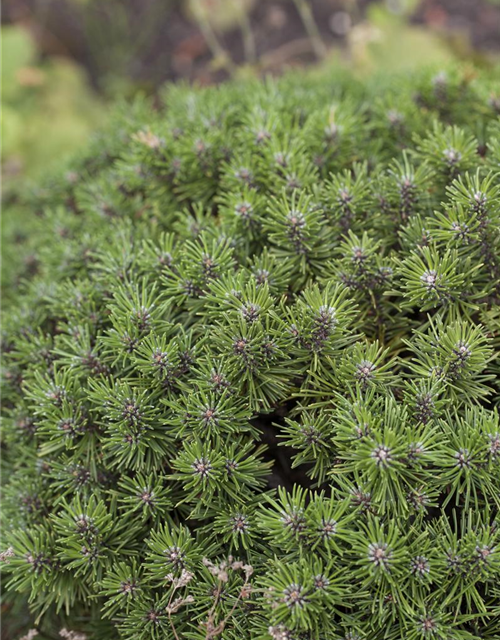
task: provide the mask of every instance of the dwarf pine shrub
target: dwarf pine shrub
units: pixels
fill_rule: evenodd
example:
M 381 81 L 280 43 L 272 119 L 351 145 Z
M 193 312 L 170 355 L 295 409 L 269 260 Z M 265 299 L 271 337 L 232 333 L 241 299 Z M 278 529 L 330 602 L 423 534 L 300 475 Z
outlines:
M 340 74 L 287 77 L 279 81 L 238 83 L 205 90 L 168 86 L 159 107 L 140 100 L 116 113 L 112 125 L 61 178 L 39 192 L 31 205 L 36 213 L 11 263 L 3 325 L 4 376 L 3 511 L 4 624 L 25 637 L 151 640 L 346 640 L 499 639 L 500 633 L 500 429 L 497 409 L 500 312 L 500 98 L 496 79 L 453 68 L 445 74 L 426 73 L 361 82 Z

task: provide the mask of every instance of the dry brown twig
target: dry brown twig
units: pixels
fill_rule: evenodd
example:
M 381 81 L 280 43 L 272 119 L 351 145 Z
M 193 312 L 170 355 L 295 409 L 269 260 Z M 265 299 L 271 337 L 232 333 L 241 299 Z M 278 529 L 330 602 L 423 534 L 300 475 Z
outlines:
M 206 622 L 202 623 L 206 633 L 205 640 L 212 640 L 222 633 L 241 600 L 249 597 L 252 591 L 250 583 L 250 579 L 253 572 L 253 567 L 240 561 L 235 561 L 230 555 L 227 560 L 223 561 L 218 565 L 205 558 L 203 562 L 211 574 L 217 578 L 217 587 L 214 596 L 214 601 L 208 613 Z M 218 605 L 224 584 L 229 581 L 229 571 L 244 571 L 245 580 L 231 609 L 221 622 L 215 623 L 215 612 Z M 173 589 L 166 610 L 175 640 L 180 640 L 171 615 L 176 612 L 183 606 L 194 601 L 193 596 L 180 597 L 172 600 L 177 589 L 187 586 L 193 577 L 192 573 L 183 570 L 179 579 L 170 574 L 165 578 L 172 583 Z
M 164 578 L 168 581 L 172 583 L 173 589 L 166 607 L 166 611 L 172 631 L 176 640 L 180 640 L 172 619 L 172 613 L 175 613 L 183 606 L 194 601 L 193 597 L 188 595 L 184 598 L 182 597 L 176 598 L 173 602 L 173 597 L 177 590 L 186 586 L 187 586 L 193 577 L 192 573 L 183 569 L 180 578 L 175 578 L 173 574 L 169 574 Z
M 211 640 L 222 633 L 241 599 L 250 595 L 249 584 L 250 578 L 253 572 L 251 565 L 246 565 L 240 561 L 234 561 L 231 555 L 228 560 L 223 562 L 219 565 L 212 564 L 209 560 L 205 559 L 203 561 L 211 573 L 218 578 L 217 590 L 214 598 L 214 602 L 209 612 L 207 620 L 204 624 L 206 628 L 206 635 L 205 640 Z M 233 571 L 243 570 L 245 575 L 245 580 L 240 590 L 237 598 L 229 612 L 219 624 L 215 625 L 214 620 L 214 615 L 216 607 L 218 603 L 223 586 L 229 579 L 228 570 L 235 570 Z

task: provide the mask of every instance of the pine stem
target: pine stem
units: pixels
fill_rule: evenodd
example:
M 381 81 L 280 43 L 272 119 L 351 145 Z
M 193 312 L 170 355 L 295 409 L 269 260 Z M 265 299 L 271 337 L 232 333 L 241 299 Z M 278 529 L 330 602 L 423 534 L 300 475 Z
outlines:
M 175 594 L 176 589 L 174 588 L 170 596 L 167 606 L 168 617 L 171 628 L 175 638 L 175 640 L 180 640 L 171 617 L 170 607 L 172 602 L 173 595 Z
M 307 33 L 310 39 L 316 57 L 320 60 L 326 56 L 327 50 L 325 45 L 322 39 L 308 0 L 293 0 L 296 7 L 299 13 Z
M 205 9 L 201 7 L 200 0 L 198 0 L 195 5 L 196 8 L 194 12 L 195 18 L 209 48 L 215 60 L 219 62 L 231 72 L 234 71 L 235 66 L 229 55 L 220 42 L 207 16 Z
M 238 11 L 238 17 L 243 37 L 243 41 L 245 60 L 248 63 L 254 63 L 256 60 L 256 49 L 254 36 L 247 11 L 246 11 L 243 0 L 233 0 L 239 4 Z

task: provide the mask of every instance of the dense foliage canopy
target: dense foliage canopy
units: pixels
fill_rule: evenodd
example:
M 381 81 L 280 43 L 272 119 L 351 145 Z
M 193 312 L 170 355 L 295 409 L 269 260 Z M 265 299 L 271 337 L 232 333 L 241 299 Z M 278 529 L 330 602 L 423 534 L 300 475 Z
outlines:
M 3 323 L 3 515 L 4 621 L 21 634 L 31 627 L 43 638 L 78 637 L 101 639 L 341 640 L 496 639 L 500 638 L 500 429 L 497 409 L 500 312 L 500 81 L 467 68 L 359 82 L 345 75 L 314 74 L 203 89 L 168 86 L 160 106 L 140 100 L 117 111 L 110 129 L 90 146 L 64 176 L 39 191 L 32 200 L 33 220 L 18 231 L 6 251 L 10 262 Z

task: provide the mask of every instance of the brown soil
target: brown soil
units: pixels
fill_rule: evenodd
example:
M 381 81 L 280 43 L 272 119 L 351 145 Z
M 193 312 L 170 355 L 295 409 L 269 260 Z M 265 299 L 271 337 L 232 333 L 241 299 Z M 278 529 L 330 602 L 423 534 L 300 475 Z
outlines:
M 418 23 L 450 33 L 457 32 L 465 33 L 470 39 L 472 46 L 476 49 L 482 51 L 500 51 L 500 3 L 495 3 L 490 0 L 422 0 L 413 20 Z

